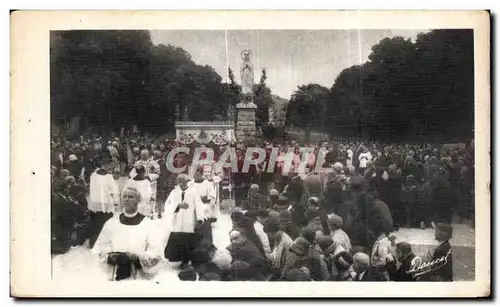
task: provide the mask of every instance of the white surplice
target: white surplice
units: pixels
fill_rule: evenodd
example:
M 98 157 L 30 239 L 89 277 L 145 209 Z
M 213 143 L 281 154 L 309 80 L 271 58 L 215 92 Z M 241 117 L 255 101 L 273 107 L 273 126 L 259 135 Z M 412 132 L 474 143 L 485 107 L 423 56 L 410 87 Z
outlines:
M 213 207 L 212 205 L 212 210 L 210 216 L 212 218 L 218 219 L 220 215 L 220 203 L 221 199 L 220 194 L 220 185 L 222 181 L 222 176 L 217 174 L 212 177 L 212 182 L 214 187 L 215 195 L 215 199 Z
M 196 189 L 192 187 L 188 187 L 184 192 L 184 200 L 182 197 L 183 190 L 177 185 L 168 197 L 165 203 L 164 217 L 162 218 L 165 222 L 168 231 L 172 232 L 189 233 L 195 233 L 195 225 L 196 221 L 202 221 L 206 218 L 205 211 L 205 205 L 202 203 L 201 198 Z M 180 209 L 175 212 L 178 205 L 183 202 L 183 201 L 189 205 L 186 209 Z
M 121 215 L 117 215 L 106 222 L 92 250 L 93 254 L 97 255 L 102 263 L 106 264 L 107 258 L 109 253 L 113 252 L 132 253 L 137 255 L 142 267 L 141 277 L 145 277 L 144 274 L 149 275 L 154 275 L 159 268 L 159 265 L 163 259 L 163 239 L 151 219 L 145 218 L 137 225 L 126 225 L 121 223 L 119 217 Z M 151 266 L 148 262 L 152 259 L 159 259 L 156 265 Z M 108 269 L 111 269 L 108 264 Z
M 200 196 L 200 198 L 203 198 L 204 196 L 208 198 L 210 202 L 208 203 L 204 203 L 205 209 L 205 213 L 204 213 L 206 217 L 212 217 L 213 207 L 215 205 L 216 195 L 213 183 L 207 180 L 203 180 L 202 182 L 198 182 L 192 181 L 191 182 L 190 186 L 196 190 Z
M 111 174 L 108 173 L 104 174 L 99 174 L 100 169 L 96 169 L 90 176 L 90 188 L 88 210 L 94 212 L 113 213 L 115 210 L 114 205 L 120 203 L 119 199 L 120 197 L 117 184 Z

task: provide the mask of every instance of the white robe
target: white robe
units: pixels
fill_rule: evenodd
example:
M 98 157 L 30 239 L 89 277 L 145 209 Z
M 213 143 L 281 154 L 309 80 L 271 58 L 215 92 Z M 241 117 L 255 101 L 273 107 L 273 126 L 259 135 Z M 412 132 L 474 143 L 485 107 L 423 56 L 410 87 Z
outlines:
M 367 153 L 362 153 L 360 154 L 358 160 L 359 158 L 359 167 L 361 168 L 365 168 L 367 167 L 369 162 L 372 162 L 372 156 L 370 152 L 365 152 Z
M 353 151 L 350 149 L 348 149 L 347 152 L 347 160 L 346 162 L 348 166 L 352 166 L 353 164 Z
M 114 205 L 119 203 L 119 198 L 120 198 L 117 184 L 111 174 L 102 175 L 95 173 L 100 169 L 97 169 L 96 172 L 92 173 L 90 177 L 90 188 L 88 210 L 94 212 L 113 213 L 115 210 Z
M 103 228 L 92 250 L 93 254 L 99 257 L 100 261 L 105 264 L 107 259 L 108 253 L 113 252 L 133 253 L 137 255 L 141 264 L 143 269 L 141 273 L 154 275 L 159 268 L 160 264 L 163 259 L 163 239 L 150 219 L 145 218 L 137 225 L 126 225 L 121 223 L 119 219 L 120 215 L 116 215 L 105 223 Z M 161 260 L 156 265 L 150 266 L 148 262 L 151 258 Z M 109 265 L 106 266 L 110 269 Z
M 184 201 L 188 204 L 188 208 L 184 209 L 179 209 L 176 213 L 175 211 L 177 207 L 182 201 L 182 189 L 177 185 L 167 198 L 165 203 L 165 207 L 163 219 L 167 227 L 168 231 L 172 232 L 191 233 L 195 233 L 195 222 L 206 219 L 205 210 L 205 205 L 202 203 L 201 198 L 195 188 L 189 187 L 185 190 Z
M 126 183 L 124 188 L 128 187 L 132 187 L 136 188 L 139 192 L 141 196 L 141 202 L 139 203 L 138 212 L 150 218 L 153 214 L 153 207 L 151 202 L 152 192 L 150 181 L 146 179 L 144 180 L 138 180 L 128 179 Z
M 155 198 L 156 200 L 157 188 L 157 181 L 159 177 L 160 173 L 160 166 L 156 160 L 151 160 L 143 161 L 145 160 L 140 160 L 136 162 L 135 161 L 134 167 L 130 173 L 129 172 L 129 176 L 132 180 L 137 174 L 135 167 L 136 167 L 140 165 L 144 166 L 144 167 L 146 171 L 146 176 L 149 178 L 151 187 L 151 194 L 154 200 Z
M 213 218 L 218 219 L 220 215 L 220 186 L 222 179 L 222 177 L 218 175 L 214 175 L 216 176 L 213 176 L 213 182 L 215 194 L 215 199 L 214 204 L 212 207 L 212 211 L 210 217 Z
M 202 199 L 205 195 L 210 201 L 210 203 L 204 203 L 205 209 L 205 216 L 210 217 L 212 217 L 213 207 L 215 204 L 216 195 L 213 183 L 206 180 L 202 181 L 204 182 L 197 183 L 193 181 L 192 180 L 191 186 L 193 189 L 194 187 Z

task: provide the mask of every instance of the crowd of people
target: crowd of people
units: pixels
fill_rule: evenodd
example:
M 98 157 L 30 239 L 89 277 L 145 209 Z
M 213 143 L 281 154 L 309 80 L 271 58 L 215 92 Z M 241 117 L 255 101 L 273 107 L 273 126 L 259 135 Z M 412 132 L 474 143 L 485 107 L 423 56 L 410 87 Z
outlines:
M 311 148 L 306 164 L 308 172 L 300 168 L 300 145 L 295 142 L 280 144 L 262 143 L 257 146 L 266 149 L 266 158 L 262 164 L 250 166 L 249 172 L 242 171 L 247 145 L 237 143 L 211 147 L 215 153 L 214 161 L 230 146 L 235 147 L 238 169 L 224 168 L 218 171 L 210 166 L 191 168 L 180 174 L 171 172 L 166 166 L 169 162 L 178 167 L 191 165 L 193 155 L 180 153 L 172 157 L 167 154 L 181 144 L 171 140 L 120 137 L 107 140 L 95 137 L 87 140 L 65 141 L 55 140 L 52 145 L 52 254 L 64 254 L 71 246 L 87 244 L 111 271 L 114 280 L 126 279 L 139 274 L 145 278 L 154 274 L 163 261 L 180 262 L 179 279 L 183 280 L 358 281 L 381 281 L 452 280 L 451 223 L 454 216 L 474 222 L 474 157 L 473 144 L 465 147 L 421 144 L 390 145 L 370 142 L 351 142 L 347 143 L 325 142 L 302 145 Z M 401 227 L 434 228 L 438 246 L 427 259 L 417 261 L 410 244 L 396 241 L 393 232 Z M 225 248 L 215 247 L 212 231 L 220 216 L 220 201 L 225 198 L 235 198 L 230 213 L 233 225 L 228 234 L 231 244 Z M 279 148 L 280 156 L 293 152 L 292 167 L 286 170 L 280 158 L 274 165 L 268 163 L 273 148 Z M 415 263 L 424 261 L 431 263 L 437 268 L 422 275 Z M 320 172 L 316 166 L 319 160 L 321 164 Z M 164 229 L 164 234 L 157 235 L 159 230 Z

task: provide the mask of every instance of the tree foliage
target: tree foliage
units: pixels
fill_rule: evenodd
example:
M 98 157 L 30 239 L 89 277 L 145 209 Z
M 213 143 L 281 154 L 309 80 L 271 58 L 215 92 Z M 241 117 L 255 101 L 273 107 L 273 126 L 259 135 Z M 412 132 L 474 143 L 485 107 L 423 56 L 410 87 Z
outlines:
M 337 77 L 327 97 L 319 85 L 300 86 L 293 96 L 288 109 L 288 123 L 306 129 L 326 127 L 331 135 L 390 141 L 417 140 L 448 141 L 466 140 L 473 135 L 474 117 L 474 77 L 473 34 L 472 30 L 435 30 L 418 36 L 416 42 L 401 37 L 385 38 L 373 47 L 368 61 L 364 64 L 344 69 Z
M 474 76 L 473 31 L 465 29 L 448 29 L 419 34 L 415 42 L 401 37 L 385 38 L 373 47 L 368 61 L 361 65 L 346 68 L 338 75 L 330 89 L 316 84 L 299 85 L 287 107 L 287 123 L 306 130 L 318 130 L 335 136 L 356 137 L 389 141 L 414 140 L 447 141 L 468 139 L 473 135 L 474 117 Z M 141 130 L 161 133 L 173 130 L 175 109 L 178 104 L 182 111 L 186 106 L 191 120 L 211 120 L 218 115 L 225 115 L 228 105 L 240 102 L 241 87 L 234 81 L 234 73 L 228 69 L 229 82 L 225 84 L 211 66 L 196 65 L 185 50 L 171 45 L 152 45 L 149 31 L 86 31 L 51 31 L 50 67 L 51 81 L 51 116 L 54 123 L 66 123 L 79 116 L 82 127 L 94 127 L 100 130 L 117 131 L 122 127 L 138 126 Z M 259 83 L 254 85 L 255 101 L 257 105 L 257 124 L 265 130 L 273 100 L 270 88 L 266 84 L 267 76 L 264 68 Z
M 267 77 L 266 70 L 262 69 L 261 75 L 260 79 L 258 83 L 254 85 L 254 91 L 255 97 L 254 102 L 257 106 L 256 115 L 256 125 L 262 129 L 266 129 L 269 121 L 269 109 L 273 102 L 272 96 L 271 94 L 271 90 L 266 84 Z
M 326 118 L 325 113 L 329 103 L 329 89 L 318 84 L 309 84 L 300 86 L 298 88 L 293 94 L 287 108 L 287 124 L 305 129 L 306 133 L 306 141 L 308 141 L 311 129 L 318 130 L 323 130 Z
M 223 84 L 222 79 L 212 67 L 198 65 L 192 61 L 191 56 L 183 49 L 168 45 L 153 46 L 149 31 L 128 31 L 75 31 L 53 32 L 51 39 L 51 108 L 53 121 L 63 123 L 76 116 L 80 116 L 86 125 L 110 131 L 117 131 L 122 127 L 136 125 L 144 131 L 165 132 L 173 129 L 176 105 L 179 104 L 182 111 L 186 106 L 191 120 L 212 120 L 216 114 L 225 115 L 228 104 L 233 102 L 232 90 L 233 85 Z

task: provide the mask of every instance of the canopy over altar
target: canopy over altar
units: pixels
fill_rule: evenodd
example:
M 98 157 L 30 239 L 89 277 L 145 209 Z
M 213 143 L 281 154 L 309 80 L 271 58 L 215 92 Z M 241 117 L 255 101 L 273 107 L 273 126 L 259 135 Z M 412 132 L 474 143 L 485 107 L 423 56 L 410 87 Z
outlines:
M 191 144 L 195 142 L 201 144 L 208 144 L 212 143 L 216 145 L 224 145 L 232 142 L 236 140 L 234 132 L 235 125 L 233 121 L 175 121 L 176 136 L 176 140 L 183 144 Z

